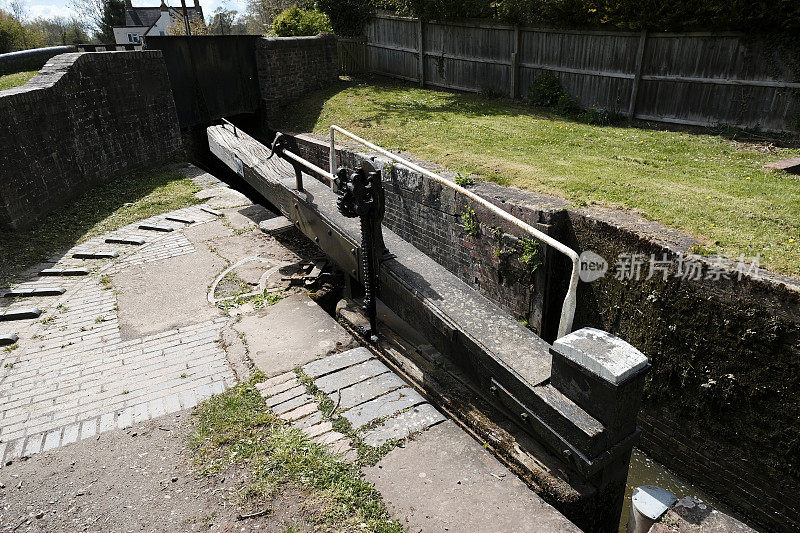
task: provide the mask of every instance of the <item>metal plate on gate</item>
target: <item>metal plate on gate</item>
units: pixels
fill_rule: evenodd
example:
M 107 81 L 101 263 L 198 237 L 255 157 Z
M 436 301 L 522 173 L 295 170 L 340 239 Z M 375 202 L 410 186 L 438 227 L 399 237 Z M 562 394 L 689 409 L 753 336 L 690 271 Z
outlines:
M 293 212 L 289 218 L 294 222 L 296 227 L 312 240 L 344 271 L 362 283 L 360 266 L 361 253 L 360 246 L 347 236 L 333 223 L 327 220 L 301 201 L 296 201 Z

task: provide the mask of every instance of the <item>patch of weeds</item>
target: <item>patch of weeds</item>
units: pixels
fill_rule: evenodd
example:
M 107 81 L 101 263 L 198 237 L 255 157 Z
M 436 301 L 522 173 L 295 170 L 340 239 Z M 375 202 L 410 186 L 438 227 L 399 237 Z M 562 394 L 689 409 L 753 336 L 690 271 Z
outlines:
M 251 475 L 240 496 L 262 504 L 284 485 L 294 486 L 311 493 L 310 497 L 321 502 L 324 509 L 315 519 L 322 524 L 348 530 L 350 526 L 358 526 L 365 531 L 386 532 L 402 532 L 402 527 L 390 518 L 380 494 L 368 483 L 362 480 L 358 468 L 339 462 L 321 446 L 310 441 L 304 433 L 284 422 L 268 409 L 255 385 L 265 380 L 264 373 L 258 372 L 249 380 L 200 404 L 194 413 L 195 427 L 188 440 L 195 461 L 205 475 L 223 471 L 228 466 L 234 464 L 247 465 Z
M 112 287 L 112 278 L 110 275 L 106 274 L 100 278 L 100 284 L 102 289 L 105 290 L 110 290 Z
M 522 325 L 527 328 L 529 326 L 529 322 L 527 318 L 526 318 L 523 317 L 518 319 L 518 322 Z
M 236 307 L 248 302 L 253 304 L 254 309 L 259 309 L 276 304 L 287 296 L 285 289 L 269 292 L 266 288 L 262 293 L 254 295 L 242 295 L 229 299 L 218 302 L 217 305 L 220 309 L 227 310 Z
M 130 393 L 130 391 L 128 390 L 123 390 L 122 393 L 124 395 L 126 395 Z
M 458 185 L 462 187 L 469 187 L 475 185 L 475 178 L 464 168 L 460 168 L 457 172 L 454 182 Z
M 477 220 L 475 212 L 472 208 L 465 206 L 461 214 L 461 220 L 465 233 L 469 236 L 473 237 L 478 235 L 480 230 L 478 221 Z
M 14 365 L 14 363 L 6 363 L 4 366 L 4 368 L 13 369 Z
M 705 257 L 709 257 L 717 253 L 712 247 L 700 244 L 693 244 L 690 248 L 690 253 L 699 255 Z
M 303 373 L 302 368 L 295 368 L 299 380 L 306 388 L 307 392 L 317 400 L 319 410 L 322 414 L 323 419 L 331 422 L 332 429 L 346 436 L 350 441 L 358 456 L 357 463 L 362 466 L 372 466 L 396 446 L 397 442 L 391 440 L 376 448 L 365 444 L 359 433 L 354 429 L 348 419 L 340 415 L 337 402 L 318 388 L 312 379 Z M 374 421 L 363 429 L 368 429 L 382 423 L 388 418 L 388 416 Z
M 560 97 L 564 94 L 564 90 L 558 76 L 548 72 L 534 77 L 529 87 L 528 98 L 529 103 L 534 106 L 545 107 L 556 107 Z
M 15 343 L 15 344 L 8 346 L 7 345 L 4 349 L 4 351 L 9 353 L 17 349 L 18 349 L 19 345 Z
M 56 306 L 56 310 L 63 312 L 67 312 L 68 310 L 68 308 L 62 303 L 60 303 Z
M 102 315 L 97 317 L 96 316 L 95 323 L 102 323 L 108 321 L 108 320 L 105 316 Z
M 269 293 L 266 293 L 266 291 L 261 295 L 254 298 L 254 301 L 256 308 L 274 305 L 286 297 L 285 290 L 282 290 Z
M 540 245 L 537 241 L 527 237 L 522 237 L 519 242 L 520 250 L 520 254 L 519 261 L 525 265 L 530 272 L 534 272 L 541 264 L 540 253 Z
M 180 378 L 184 378 L 184 379 L 188 377 L 188 374 L 186 373 L 182 373 L 181 375 L 180 373 Z
M 41 323 L 44 325 L 46 325 L 55 319 L 55 315 L 51 315 L 41 319 Z

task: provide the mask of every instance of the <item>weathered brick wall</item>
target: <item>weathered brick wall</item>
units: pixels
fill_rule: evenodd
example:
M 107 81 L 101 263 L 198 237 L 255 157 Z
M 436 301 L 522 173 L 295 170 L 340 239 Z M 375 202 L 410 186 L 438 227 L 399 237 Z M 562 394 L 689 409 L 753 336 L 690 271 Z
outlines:
M 694 240 L 677 232 L 617 211 L 600 209 L 572 210 L 560 199 L 480 182 L 473 191 L 519 218 L 542 229 L 579 252 L 592 250 L 609 261 L 612 272 L 592 283 L 580 283 L 574 329 L 589 325 L 614 333 L 645 353 L 652 363 L 639 420 L 643 432 L 640 447 L 657 460 L 713 494 L 754 522 L 776 531 L 797 531 L 800 526 L 800 424 L 800 295 L 798 281 L 763 272 L 760 280 L 750 276 L 737 277 L 732 261 L 720 265 L 728 278 L 708 279 L 710 262 L 701 258 L 703 279 L 695 281 L 678 278 L 674 261 L 679 253 L 687 253 Z M 465 236 L 459 216 L 466 202 L 416 174 L 397 170 L 384 182 L 387 206 L 385 224 L 515 316 L 523 316 L 524 309 L 537 309 L 536 298 L 543 297 L 544 329 L 552 333 L 557 324 L 570 266 L 560 254 L 545 256 L 546 285 L 525 286 L 525 279 L 503 274 L 492 229 L 499 226 L 505 232 L 519 236 L 519 230 L 505 226 L 473 204 L 482 233 L 478 238 Z M 666 282 L 661 275 L 639 280 L 617 280 L 613 271 L 618 254 L 666 255 L 673 263 Z M 323 168 L 328 168 L 328 143 L 302 135 L 297 143 L 302 155 Z
M 267 120 L 287 104 L 311 90 L 319 88 L 338 78 L 338 65 L 336 41 L 332 35 L 323 34 L 312 37 L 264 38 L 259 40 L 256 46 L 256 59 L 264 113 Z
M 66 202 L 94 183 L 118 179 L 129 179 L 130 172 L 157 167 L 180 154 L 180 132 L 166 70 L 160 51 L 139 51 L 134 52 L 71 53 L 53 57 L 33 79 L 23 86 L 0 92 L 0 206 L 0 226 L 13 229 L 24 228 L 56 207 Z
M 556 316 L 547 317 L 547 286 L 549 275 L 548 264 L 549 248 L 538 243 L 537 266 L 520 262 L 523 231 L 462 195 L 420 174 L 396 165 L 390 170 L 384 169 L 383 176 L 386 205 L 384 224 L 389 228 L 496 303 L 514 317 L 527 323 L 531 329 L 541 334 L 549 321 L 557 326 L 560 308 L 556 309 Z M 299 136 L 298 149 L 302 156 L 324 168 L 328 168 L 329 147 L 327 143 L 308 136 Z M 551 211 L 511 209 L 514 215 L 547 234 L 551 231 Z M 501 204 L 508 189 L 491 184 L 479 183 L 472 190 L 495 203 Z M 464 229 L 463 216 L 467 208 L 472 209 L 479 226 L 477 234 L 470 234 Z

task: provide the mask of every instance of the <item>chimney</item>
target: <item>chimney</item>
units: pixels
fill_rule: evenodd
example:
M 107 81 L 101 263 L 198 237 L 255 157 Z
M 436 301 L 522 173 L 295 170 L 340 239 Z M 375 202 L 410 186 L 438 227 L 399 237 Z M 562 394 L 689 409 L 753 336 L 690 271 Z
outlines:
M 195 9 L 199 9 L 200 7 L 200 5 L 199 0 L 194 0 L 194 5 Z
M 166 5 L 164 0 L 162 0 L 161 3 L 160 7 L 160 11 L 164 12 L 169 10 L 168 6 Z
M 125 0 L 125 7 L 128 8 L 133 8 L 131 0 Z

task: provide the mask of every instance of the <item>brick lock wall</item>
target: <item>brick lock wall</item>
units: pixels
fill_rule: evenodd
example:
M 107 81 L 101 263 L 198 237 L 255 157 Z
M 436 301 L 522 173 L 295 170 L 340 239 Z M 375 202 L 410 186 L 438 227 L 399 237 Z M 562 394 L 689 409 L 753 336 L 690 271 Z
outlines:
M 274 115 L 284 106 L 309 91 L 322 87 L 338 78 L 338 65 L 336 39 L 331 35 L 325 34 L 311 37 L 261 38 L 256 45 L 256 59 L 264 113 L 267 120 Z
M 116 179 L 128 179 L 132 172 L 159 167 L 181 153 L 180 132 L 166 70 L 160 52 L 152 51 L 69 53 L 52 58 L 32 80 L 23 86 L 0 92 L 0 226 L 12 229 L 25 228 L 55 208 L 67 202 L 93 184 Z

